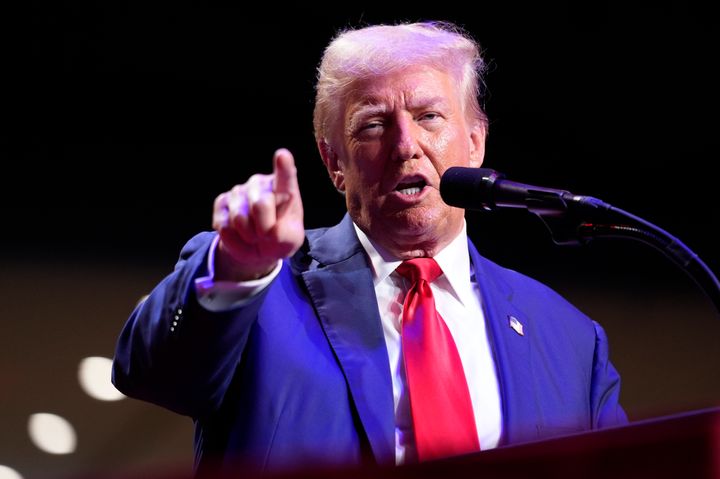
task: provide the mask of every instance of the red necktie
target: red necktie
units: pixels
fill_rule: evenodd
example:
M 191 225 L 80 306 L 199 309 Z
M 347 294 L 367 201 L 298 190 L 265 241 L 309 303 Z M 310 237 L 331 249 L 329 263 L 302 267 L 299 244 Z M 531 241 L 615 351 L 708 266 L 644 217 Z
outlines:
M 411 281 L 412 285 L 404 301 L 401 339 L 418 457 L 421 461 L 473 452 L 480 449 L 471 401 L 461 361 L 451 334 L 444 321 L 436 310 L 430 283 L 443 272 L 433 258 L 418 258 L 403 262 L 397 269 L 398 273 Z

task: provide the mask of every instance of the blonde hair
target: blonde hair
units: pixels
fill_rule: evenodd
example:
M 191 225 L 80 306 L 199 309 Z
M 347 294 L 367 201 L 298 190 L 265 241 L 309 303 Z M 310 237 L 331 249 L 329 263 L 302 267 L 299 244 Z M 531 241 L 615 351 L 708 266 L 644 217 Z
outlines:
M 373 76 L 386 74 L 414 65 L 427 65 L 450 73 L 458 82 L 460 94 L 464 95 L 464 109 L 469 118 L 479 121 L 487 128 L 487 117 L 480 104 L 484 91 L 483 77 L 486 67 L 477 42 L 457 26 L 448 22 L 423 22 L 392 25 L 379 25 L 342 31 L 326 47 L 318 69 L 315 106 L 313 123 L 316 141 L 329 139 L 332 125 L 341 120 L 338 116 L 347 94 L 355 83 Z

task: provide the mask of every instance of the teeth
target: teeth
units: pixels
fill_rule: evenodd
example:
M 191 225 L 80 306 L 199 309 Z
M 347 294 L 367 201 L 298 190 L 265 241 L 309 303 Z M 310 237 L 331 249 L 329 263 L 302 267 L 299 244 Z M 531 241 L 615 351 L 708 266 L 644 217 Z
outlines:
M 412 195 L 420 193 L 421 189 L 420 187 L 411 187 L 409 188 L 400 189 L 398 190 L 401 194 L 406 195 Z

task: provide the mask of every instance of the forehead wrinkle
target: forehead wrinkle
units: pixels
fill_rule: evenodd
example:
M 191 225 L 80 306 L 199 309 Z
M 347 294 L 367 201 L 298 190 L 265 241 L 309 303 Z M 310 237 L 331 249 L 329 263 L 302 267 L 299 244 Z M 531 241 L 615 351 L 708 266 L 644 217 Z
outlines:
M 353 118 L 363 116 L 363 117 L 386 114 L 391 109 L 388 104 L 388 103 L 374 99 L 369 99 L 353 107 L 349 115 Z
M 409 110 L 422 109 L 433 107 L 447 107 L 449 104 L 448 98 L 442 95 L 430 96 L 426 96 L 422 94 L 408 96 L 407 106 Z
M 351 109 L 349 117 L 351 123 L 367 117 L 378 116 L 382 116 L 393 110 L 393 102 L 373 96 L 365 98 Z M 449 101 L 445 96 L 439 95 L 426 95 L 422 92 L 410 92 L 401 95 L 402 99 L 403 108 L 409 111 L 434 107 L 447 108 L 449 105 Z

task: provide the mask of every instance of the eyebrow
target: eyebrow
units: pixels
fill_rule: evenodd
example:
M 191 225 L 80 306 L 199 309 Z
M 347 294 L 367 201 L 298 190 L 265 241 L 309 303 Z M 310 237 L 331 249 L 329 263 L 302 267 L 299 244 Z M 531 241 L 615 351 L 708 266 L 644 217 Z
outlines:
M 388 111 L 388 104 L 373 98 L 369 98 L 360 104 L 357 109 L 350 114 L 348 123 L 353 124 L 366 118 L 386 114 Z M 411 98 L 407 103 L 409 104 L 409 110 L 421 110 L 429 108 L 447 108 L 449 101 L 445 96 L 437 96 L 428 97 L 419 97 L 416 99 Z

